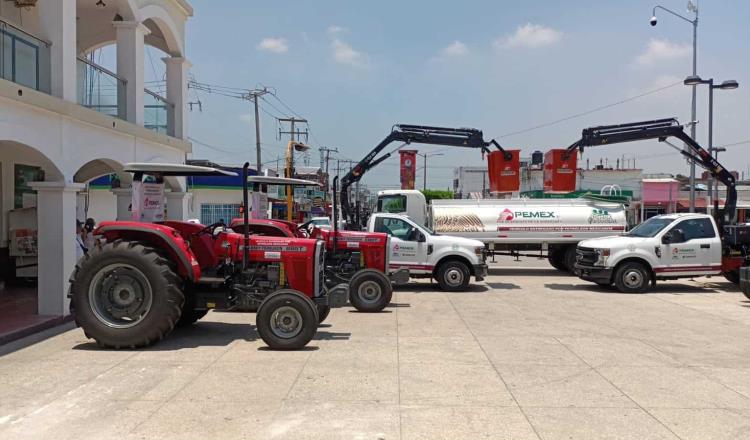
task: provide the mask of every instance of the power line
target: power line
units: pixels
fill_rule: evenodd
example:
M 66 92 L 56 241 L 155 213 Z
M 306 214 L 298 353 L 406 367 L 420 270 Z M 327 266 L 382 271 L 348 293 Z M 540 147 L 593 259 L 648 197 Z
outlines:
M 613 103 L 600 106 L 589 110 L 552 121 L 501 135 L 495 139 L 499 139 L 525 133 L 550 126 L 573 119 L 613 107 L 619 105 L 674 87 L 678 85 L 683 85 L 683 80 L 672 84 L 655 89 L 630 97 L 621 100 Z

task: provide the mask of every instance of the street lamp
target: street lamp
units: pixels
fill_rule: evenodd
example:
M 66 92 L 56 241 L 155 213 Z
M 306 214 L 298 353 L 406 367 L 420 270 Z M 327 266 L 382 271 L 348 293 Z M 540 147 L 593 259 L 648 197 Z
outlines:
M 713 148 L 713 89 L 729 90 L 736 89 L 740 86 L 736 80 L 728 80 L 724 81 L 720 84 L 714 84 L 714 79 L 712 78 L 705 80 L 696 75 L 691 75 L 684 80 L 684 84 L 690 86 L 694 87 L 698 85 L 705 84 L 709 86 L 709 114 L 708 137 L 708 149 L 709 153 L 713 153 L 714 158 L 718 160 L 718 152 L 727 150 L 724 148 Z M 718 183 L 714 177 L 711 182 L 712 186 L 711 192 L 711 196 L 714 201 L 718 201 Z
M 660 9 L 673 15 L 693 25 L 693 49 L 692 72 L 692 76 L 697 76 L 697 37 L 698 15 L 698 6 L 691 1 L 687 2 L 687 10 L 694 13 L 694 19 L 691 20 L 669 9 L 659 5 L 655 6 L 652 11 L 652 16 L 650 20 L 651 27 L 657 24 L 656 10 Z M 695 212 L 695 174 L 696 166 L 694 161 L 690 159 L 690 212 Z M 696 128 L 695 124 L 696 118 L 696 89 L 693 84 L 692 91 L 691 118 L 691 137 L 694 141 L 696 137 Z
M 417 153 L 417 155 L 422 156 L 424 159 L 423 185 L 423 190 L 426 190 L 427 172 L 427 159 L 428 157 L 439 156 L 444 156 L 444 154 L 442 153 Z

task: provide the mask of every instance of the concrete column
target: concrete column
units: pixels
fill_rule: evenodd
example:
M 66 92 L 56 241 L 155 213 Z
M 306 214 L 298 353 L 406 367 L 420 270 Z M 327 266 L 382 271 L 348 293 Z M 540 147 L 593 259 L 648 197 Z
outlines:
M 38 255 L 38 314 L 43 315 L 67 315 L 69 311 L 69 302 L 67 295 L 69 279 L 75 267 L 77 254 L 75 238 L 75 229 L 77 193 L 85 188 L 85 184 L 58 182 L 33 182 L 29 185 L 37 191 Z
M 126 85 L 125 102 L 126 109 L 125 113 L 127 121 L 142 126 L 144 121 L 144 37 L 150 33 L 146 26 L 137 22 L 116 21 L 112 24 L 116 28 L 117 50 L 117 74 L 127 81 Z
M 132 197 L 132 188 L 115 188 L 110 190 L 116 197 L 117 211 L 117 215 L 116 220 L 121 221 L 128 221 L 132 220 L 132 213 L 131 209 Z
M 166 192 L 167 208 L 166 218 L 169 220 L 187 220 L 189 213 L 189 203 L 193 193 L 185 192 Z
M 173 130 L 173 136 L 184 140 L 187 136 L 188 106 L 188 71 L 192 64 L 186 59 L 182 57 L 167 57 L 162 59 L 166 65 L 166 72 L 167 100 L 174 105 L 174 111 L 170 113 L 170 118 L 169 123 Z
M 37 6 L 39 13 L 39 24 L 45 37 L 51 42 L 50 51 L 49 73 L 50 79 L 50 91 L 52 95 L 71 102 L 77 102 L 77 71 L 76 67 L 77 47 L 76 12 L 77 7 L 76 0 L 40 0 Z

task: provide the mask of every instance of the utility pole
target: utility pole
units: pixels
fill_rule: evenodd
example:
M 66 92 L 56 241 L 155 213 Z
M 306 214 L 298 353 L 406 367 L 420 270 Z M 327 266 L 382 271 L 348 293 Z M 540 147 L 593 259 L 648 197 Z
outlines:
M 325 192 L 326 194 L 326 198 L 328 197 L 328 193 L 330 189 L 330 178 L 328 173 L 329 169 L 330 152 L 338 153 L 339 152 L 337 148 L 320 147 L 319 149 L 321 156 L 321 168 L 323 168 L 323 162 L 325 163 L 324 170 L 325 168 L 326 182 Z M 322 157 L 325 153 L 325 159 Z
M 423 190 L 426 190 L 427 172 L 427 158 L 430 156 L 442 156 L 445 154 L 441 153 L 415 153 L 418 155 L 423 157 L 424 159 L 423 181 Z
M 262 89 L 258 89 L 250 90 L 243 98 L 248 100 L 252 100 L 254 104 L 255 127 L 256 147 L 257 173 L 259 176 L 261 173 L 262 165 L 261 152 L 260 131 L 259 108 L 258 98 L 271 92 L 265 87 Z
M 290 122 L 290 131 L 286 132 L 279 130 L 279 135 L 290 134 L 291 138 L 287 150 L 287 165 L 285 168 L 285 177 L 289 178 L 293 178 L 294 174 L 294 156 L 295 146 L 302 146 L 296 144 L 295 137 L 295 133 L 298 137 L 302 134 L 305 134 L 305 142 L 307 142 L 307 130 L 304 132 L 299 132 L 295 130 L 295 123 L 307 123 L 307 119 L 291 117 L 292 118 L 278 118 L 279 122 Z M 287 205 L 287 220 L 291 221 L 294 202 L 293 197 L 293 189 L 291 185 L 286 185 Z M 304 147 L 305 151 L 307 148 L 305 145 Z

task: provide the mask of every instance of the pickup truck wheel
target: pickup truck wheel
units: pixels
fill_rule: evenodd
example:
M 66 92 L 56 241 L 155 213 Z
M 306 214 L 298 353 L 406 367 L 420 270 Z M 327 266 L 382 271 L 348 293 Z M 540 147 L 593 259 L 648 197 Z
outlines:
M 281 289 L 266 297 L 259 307 L 256 317 L 256 326 L 260 336 L 269 348 L 276 350 L 295 350 L 305 347 L 316 333 L 319 321 L 316 305 L 307 297 L 298 291 L 290 289 Z
M 392 286 L 389 279 L 385 275 L 378 271 L 373 269 L 362 269 L 354 274 L 349 282 L 349 301 L 355 309 L 361 312 L 380 312 L 390 303 L 393 293 Z
M 723 274 L 726 279 L 730 282 L 734 284 L 739 284 L 740 282 L 740 273 L 739 269 L 734 270 L 729 272 L 726 272 Z
M 445 291 L 463 291 L 467 290 L 470 280 L 470 271 L 466 264 L 461 261 L 455 260 L 444 262 L 438 267 L 436 278 L 441 289 Z
M 643 293 L 648 291 L 651 281 L 651 273 L 643 264 L 636 262 L 628 262 L 619 266 L 615 272 L 615 285 L 620 292 L 625 293 Z
M 548 252 L 548 261 L 552 267 L 560 271 L 568 271 L 565 267 L 563 262 L 563 258 L 564 254 L 562 249 L 554 248 L 550 248 Z
M 132 348 L 147 346 L 161 339 L 170 332 L 180 318 L 185 299 L 181 289 L 182 281 L 173 271 L 169 262 L 154 249 L 135 241 L 117 240 L 96 248 L 79 260 L 71 279 L 71 299 L 75 306 L 75 320 L 89 338 L 93 338 L 101 347 Z

